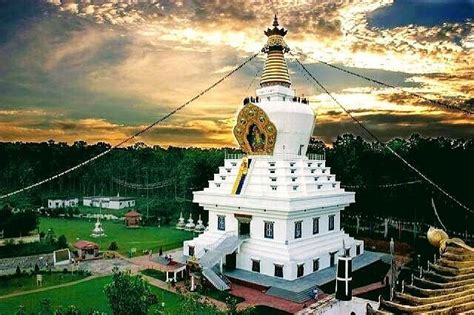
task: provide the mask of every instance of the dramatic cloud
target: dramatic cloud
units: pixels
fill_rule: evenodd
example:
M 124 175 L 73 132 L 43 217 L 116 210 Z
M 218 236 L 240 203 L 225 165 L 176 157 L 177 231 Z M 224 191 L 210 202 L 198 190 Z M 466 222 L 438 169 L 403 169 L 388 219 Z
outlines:
M 0 79 L 0 140 L 7 141 L 19 140 L 40 141 L 51 139 L 71 142 L 76 140 L 116 142 L 145 126 L 191 98 L 261 48 L 265 40 L 262 31 L 270 25 L 276 9 L 281 24 L 290 30 L 286 39 L 291 48 L 308 67 L 353 113 L 384 139 L 416 132 L 424 134 L 469 137 L 473 136 L 472 119 L 457 113 L 447 111 L 395 89 L 388 89 L 318 64 L 316 60 L 323 60 L 429 97 L 472 109 L 474 96 L 474 53 L 473 19 L 430 26 L 415 23 L 391 28 L 375 27 L 368 22 L 371 15 L 393 5 L 391 0 L 332 1 L 312 0 L 237 0 L 192 1 L 188 0 L 156 0 L 130 4 L 120 1 L 100 5 L 84 4 L 80 1 L 0 1 L 0 31 L 4 34 L 0 44 Z M 260 57 L 218 87 L 138 140 L 154 144 L 209 147 L 235 145 L 231 132 L 236 110 L 245 96 L 254 94 L 265 56 Z M 318 118 L 315 134 L 328 142 L 342 132 L 361 133 L 329 98 L 307 81 L 289 55 L 290 74 L 297 93 L 309 96 Z

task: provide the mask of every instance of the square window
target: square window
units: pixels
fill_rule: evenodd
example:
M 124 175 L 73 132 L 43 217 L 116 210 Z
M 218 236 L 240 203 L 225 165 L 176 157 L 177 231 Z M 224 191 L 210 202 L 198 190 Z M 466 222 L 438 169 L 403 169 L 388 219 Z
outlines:
M 314 173 L 315 171 L 315 169 L 311 169 L 311 173 Z
M 275 267 L 274 272 L 274 276 L 277 277 L 283 278 L 283 265 L 274 264 L 276 265 L 274 265 Z
M 332 184 L 332 187 L 335 188 L 336 188 L 336 184 Z
M 298 278 L 303 276 L 304 274 L 304 264 L 300 264 L 298 265 L 297 266 L 297 276 Z
M 293 186 L 293 191 L 297 191 L 298 190 L 298 186 Z
M 312 163 L 308 163 L 308 167 L 311 167 Z
M 275 169 L 269 169 L 270 174 L 275 174 Z
M 301 238 L 302 234 L 302 221 L 299 221 L 295 222 L 295 231 L 294 233 L 295 239 Z
M 319 163 L 317 165 L 318 167 L 322 167 L 320 166 L 323 164 Z
M 317 185 L 317 189 L 321 189 L 322 187 L 322 185 Z
M 297 179 L 297 177 L 293 177 L 292 180 L 292 182 L 295 182 Z
M 193 246 L 189 246 L 188 249 L 188 255 L 190 256 L 194 256 L 195 254 L 195 247 Z
M 270 177 L 270 178 L 272 182 L 276 182 L 277 178 L 275 177 Z
M 252 271 L 257 272 L 259 273 L 260 271 L 260 260 L 258 260 L 252 259 Z
M 271 167 L 275 167 L 275 162 L 269 162 L 269 166 Z
M 236 162 L 232 162 L 231 164 L 233 167 L 237 166 L 237 163 Z
M 225 216 L 220 215 L 216 216 L 218 217 L 218 227 L 217 225 L 218 230 L 223 231 L 225 231 Z
M 226 178 L 226 176 L 221 176 L 221 180 L 225 180 Z
M 333 231 L 335 227 L 335 217 L 334 215 L 330 215 L 329 218 L 328 229 L 329 231 Z
M 290 162 L 290 167 L 294 167 L 295 163 L 296 162 Z
M 320 233 L 319 232 L 319 217 L 317 218 L 313 218 L 313 235 L 316 234 Z
M 291 169 L 290 171 L 293 175 L 295 173 L 296 169 Z
M 219 183 L 215 183 L 216 188 L 217 187 L 220 187 L 222 185 Z
M 264 224 L 264 237 L 266 238 L 273 239 L 274 231 L 274 222 L 269 222 L 265 221 Z
M 313 272 L 318 271 L 319 269 L 319 257 L 318 259 L 314 259 L 313 262 Z
M 318 181 L 319 177 L 314 177 L 314 180 L 317 181 Z
M 275 191 L 277 190 L 277 186 L 271 186 L 271 188 L 274 192 Z

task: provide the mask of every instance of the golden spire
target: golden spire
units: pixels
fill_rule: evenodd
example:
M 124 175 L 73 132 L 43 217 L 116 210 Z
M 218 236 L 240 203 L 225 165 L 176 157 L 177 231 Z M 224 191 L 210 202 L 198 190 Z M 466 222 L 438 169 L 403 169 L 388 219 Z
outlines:
M 286 61 L 284 57 L 284 53 L 288 52 L 289 48 L 286 44 L 283 38 L 288 32 L 283 28 L 278 28 L 279 24 L 276 15 L 275 15 L 272 29 L 268 28 L 264 33 L 268 38 L 267 42 L 262 51 L 267 53 L 267 57 L 261 78 L 260 85 L 262 87 L 274 85 L 282 85 L 290 88 L 291 82 Z

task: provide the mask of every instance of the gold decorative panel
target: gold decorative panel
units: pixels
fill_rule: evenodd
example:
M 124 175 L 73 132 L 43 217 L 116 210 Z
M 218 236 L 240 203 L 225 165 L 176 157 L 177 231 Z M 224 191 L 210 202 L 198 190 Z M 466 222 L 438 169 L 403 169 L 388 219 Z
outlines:
M 247 154 L 260 155 L 271 155 L 273 152 L 276 140 L 277 130 L 274 124 L 270 120 L 265 112 L 255 104 L 250 103 L 245 105 L 238 115 L 237 119 L 237 123 L 233 131 L 236 138 L 242 150 Z

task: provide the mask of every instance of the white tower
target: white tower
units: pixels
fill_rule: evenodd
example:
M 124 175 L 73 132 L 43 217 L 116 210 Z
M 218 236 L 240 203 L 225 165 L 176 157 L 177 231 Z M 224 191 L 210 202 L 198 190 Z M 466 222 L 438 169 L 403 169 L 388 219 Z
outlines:
M 192 240 L 184 242 L 184 254 L 194 253 L 200 260 L 206 277 L 218 288 L 227 288 L 212 273 L 212 267 L 218 264 L 233 268 L 291 280 L 299 278 L 336 264 L 338 255 L 345 254 L 355 256 L 363 253 L 363 241 L 354 240 L 340 229 L 340 211 L 355 201 L 355 193 L 345 191 L 326 165 L 322 156 L 306 156 L 309 142 L 313 131 L 315 116 L 307 100 L 296 96 L 291 84 L 284 55 L 289 49 L 284 40 L 287 30 L 278 27 L 276 16 L 272 27 L 264 31 L 269 39 L 263 49 L 267 56 L 259 87 L 254 98 L 246 98 L 238 112 L 234 134 L 245 155 L 225 160 L 224 164 L 209 182 L 209 187 L 194 193 L 194 201 L 209 212 L 209 230 Z M 343 239 L 347 250 L 342 247 Z

